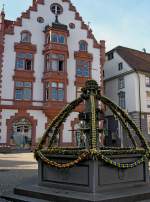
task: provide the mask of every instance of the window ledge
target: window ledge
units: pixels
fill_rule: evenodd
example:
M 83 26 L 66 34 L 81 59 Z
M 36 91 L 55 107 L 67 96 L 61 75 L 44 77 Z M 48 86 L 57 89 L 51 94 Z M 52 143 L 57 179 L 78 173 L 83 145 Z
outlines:
M 31 53 L 36 53 L 37 49 L 36 45 L 29 43 L 23 42 L 19 42 L 21 43 L 16 43 L 14 44 L 14 48 L 16 52 L 23 51 L 27 51 Z
M 15 71 L 15 73 L 13 77 L 14 80 L 25 81 L 29 81 L 34 82 L 35 81 L 34 72 L 33 70 L 17 70 L 15 69 L 14 73 Z
M 32 106 L 32 100 L 14 100 L 14 104 L 18 106 Z

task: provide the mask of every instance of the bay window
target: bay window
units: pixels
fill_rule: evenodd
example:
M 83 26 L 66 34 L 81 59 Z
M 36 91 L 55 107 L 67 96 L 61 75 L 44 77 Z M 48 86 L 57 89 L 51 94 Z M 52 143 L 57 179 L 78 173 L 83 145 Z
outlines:
M 63 101 L 64 99 L 64 85 L 65 84 L 61 83 L 52 82 L 52 91 L 51 96 L 52 100 L 54 100 Z
M 46 56 L 46 70 L 49 71 L 56 71 L 60 72 L 64 71 L 64 55 L 58 54 L 49 54 L 47 55 Z
M 65 96 L 64 83 L 58 82 L 50 82 L 52 83 L 47 82 L 46 85 L 45 92 L 45 96 L 46 100 L 50 100 L 63 101 Z
M 48 82 L 46 82 L 45 87 L 45 99 L 46 101 L 49 100 L 50 96 L 50 83 Z
M 65 44 L 65 36 L 61 34 L 53 33 L 50 34 L 50 33 L 46 35 L 46 42 L 47 44 L 51 42 L 54 43 L 61 44 Z
M 51 37 L 51 41 L 52 43 L 65 44 L 65 37 L 64 36 L 60 34 L 52 33 Z

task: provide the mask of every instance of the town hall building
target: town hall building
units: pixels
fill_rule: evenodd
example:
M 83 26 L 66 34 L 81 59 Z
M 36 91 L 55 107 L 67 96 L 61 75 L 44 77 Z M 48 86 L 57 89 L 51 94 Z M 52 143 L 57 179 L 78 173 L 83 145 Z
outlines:
M 33 0 L 32 6 L 26 11 L 15 21 L 6 20 L 4 10 L 1 11 L 0 18 L 0 145 L 5 144 L 11 146 L 21 147 L 26 144 L 33 148 L 41 137 L 47 125 L 60 111 L 65 105 L 78 97 L 81 93 L 81 89 L 84 85 L 86 80 L 93 78 L 97 81 L 103 92 L 103 67 L 105 59 L 105 41 L 97 42 L 89 26 L 85 24 L 79 13 L 69 0 Z M 71 115 L 70 119 L 63 126 L 60 141 L 60 145 L 67 146 L 75 144 L 75 136 L 74 132 L 75 126 L 78 122 L 78 113 L 83 106 L 76 109 Z

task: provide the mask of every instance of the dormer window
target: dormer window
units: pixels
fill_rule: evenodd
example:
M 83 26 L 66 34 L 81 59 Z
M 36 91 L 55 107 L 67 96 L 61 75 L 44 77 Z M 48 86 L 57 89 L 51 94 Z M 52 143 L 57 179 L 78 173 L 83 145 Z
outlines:
M 88 51 L 88 46 L 87 42 L 82 40 L 82 41 L 79 42 L 79 50 L 82 51 Z
M 27 31 L 23 31 L 21 34 L 21 42 L 27 43 L 31 43 L 31 33 Z

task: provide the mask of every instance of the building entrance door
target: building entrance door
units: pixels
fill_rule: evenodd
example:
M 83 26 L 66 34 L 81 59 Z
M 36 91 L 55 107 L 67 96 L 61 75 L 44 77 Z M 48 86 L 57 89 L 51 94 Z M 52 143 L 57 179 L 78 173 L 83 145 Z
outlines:
M 17 148 L 21 148 L 28 149 L 31 147 L 32 141 L 32 126 L 29 121 L 25 119 L 23 119 L 19 120 L 20 121 L 14 123 L 13 125 L 13 129 L 12 142 Z

